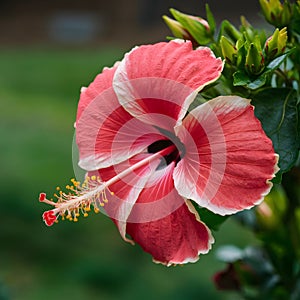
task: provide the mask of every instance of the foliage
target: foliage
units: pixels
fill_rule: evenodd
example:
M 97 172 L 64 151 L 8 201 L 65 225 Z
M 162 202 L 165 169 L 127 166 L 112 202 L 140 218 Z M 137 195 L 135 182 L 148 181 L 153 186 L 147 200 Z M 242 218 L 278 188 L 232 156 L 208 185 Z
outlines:
M 300 141 L 299 102 L 300 72 L 300 25 L 300 1 L 293 2 L 274 0 L 259 0 L 262 12 L 267 22 L 274 26 L 273 34 L 268 34 L 263 30 L 252 26 L 245 18 L 241 16 L 241 24 L 238 29 L 227 20 L 223 20 L 217 33 L 215 20 L 208 6 L 206 6 L 207 21 L 171 9 L 171 13 L 176 20 L 176 28 L 186 35 L 174 35 L 179 38 L 190 38 L 193 42 L 194 47 L 203 46 L 209 46 L 214 52 L 216 56 L 221 56 L 225 61 L 223 75 L 217 84 L 206 88 L 202 95 L 202 99 L 209 99 L 219 95 L 234 94 L 251 99 L 257 117 L 261 122 L 264 130 L 273 142 L 274 149 L 279 155 L 279 164 L 280 170 L 272 181 L 275 183 L 270 194 L 265 197 L 265 201 L 255 209 L 237 214 L 236 220 L 255 233 L 261 243 L 261 247 L 250 246 L 244 250 L 231 246 L 220 251 L 218 258 L 228 264 L 227 268 L 214 276 L 217 287 L 224 290 L 235 290 L 245 299 L 300 299 L 300 167 L 298 161 Z M 204 216 L 212 229 L 217 230 L 222 220 L 204 212 Z M 163 17 L 174 34 L 173 23 Z

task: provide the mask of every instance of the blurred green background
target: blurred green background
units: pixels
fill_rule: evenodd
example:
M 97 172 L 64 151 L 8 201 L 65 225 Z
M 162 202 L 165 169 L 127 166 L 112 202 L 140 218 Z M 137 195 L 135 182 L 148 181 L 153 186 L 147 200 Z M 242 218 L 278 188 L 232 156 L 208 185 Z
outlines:
M 38 194 L 42 191 L 52 195 L 57 185 L 64 186 L 74 175 L 72 163 L 72 143 L 74 131 L 73 125 L 81 86 L 87 86 L 104 66 L 110 66 L 137 42 L 143 43 L 144 35 L 137 35 L 122 42 L 112 42 L 110 37 L 104 42 L 88 41 L 83 45 L 73 40 L 71 44 L 53 40 L 49 41 L 30 40 L 20 44 L 12 35 L 7 41 L 2 34 L 0 52 L 0 152 L 1 165 L 0 180 L 0 300 L 81 299 L 108 299 L 238 299 L 229 293 L 221 293 L 215 290 L 211 279 L 214 273 L 225 266 L 215 259 L 215 250 L 223 244 L 233 243 L 242 247 L 255 239 L 231 220 L 227 220 L 218 232 L 214 234 L 216 241 L 212 251 L 207 255 L 202 256 L 198 263 L 168 268 L 151 262 L 151 257 L 136 246 L 132 246 L 123 241 L 113 223 L 105 216 L 92 214 L 86 219 L 81 218 L 78 223 L 62 222 L 48 229 L 42 221 L 41 215 L 49 206 L 38 202 Z M 151 39 L 158 40 L 150 27 Z M 7 21 L 7 16 L 2 15 L 2 20 Z M 160 40 L 166 35 L 160 33 Z M 196 13 L 202 14 L 200 7 Z M 204 15 L 204 3 L 201 9 Z M 164 26 L 160 20 L 160 29 Z

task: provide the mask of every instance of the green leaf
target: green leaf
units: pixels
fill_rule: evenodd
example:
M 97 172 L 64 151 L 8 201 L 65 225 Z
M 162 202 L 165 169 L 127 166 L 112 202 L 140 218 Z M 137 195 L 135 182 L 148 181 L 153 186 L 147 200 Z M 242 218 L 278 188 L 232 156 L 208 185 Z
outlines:
M 265 71 L 266 72 L 274 71 L 275 70 L 282 64 L 285 59 L 293 53 L 295 49 L 294 48 L 289 51 L 279 56 L 273 60 L 266 66 Z
M 298 117 L 297 94 L 295 90 L 287 88 L 267 88 L 260 91 L 253 96 L 252 104 L 255 106 L 255 116 L 261 121 L 263 129 L 272 140 L 275 152 L 279 154 L 279 168 L 280 166 L 279 176 L 283 173 L 291 169 L 295 164 L 298 156 L 299 148 L 299 139 L 298 128 L 299 122 Z
M 213 34 L 215 30 L 216 26 L 216 23 L 213 15 L 210 9 L 208 4 L 205 5 L 206 9 L 207 21 L 210 27 L 210 29 L 212 33 Z
M 245 86 L 251 83 L 251 79 L 248 74 L 247 74 L 243 71 L 236 71 L 233 75 L 233 85 L 236 86 Z
M 205 223 L 211 230 L 217 231 L 220 227 L 227 219 L 230 216 L 224 216 L 218 215 L 212 212 L 205 208 L 199 206 L 194 202 L 192 202 L 195 208 L 199 214 L 201 221 Z
M 236 86 L 244 86 L 252 90 L 253 90 L 257 89 L 263 86 L 266 82 L 267 77 L 265 73 L 259 76 L 254 79 L 247 74 L 246 72 L 242 71 L 238 71 L 233 74 L 233 85 Z

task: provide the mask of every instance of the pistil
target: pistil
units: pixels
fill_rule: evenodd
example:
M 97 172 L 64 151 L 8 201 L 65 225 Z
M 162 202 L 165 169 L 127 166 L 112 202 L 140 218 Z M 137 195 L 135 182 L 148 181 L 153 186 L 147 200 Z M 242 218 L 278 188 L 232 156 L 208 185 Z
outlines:
M 57 222 L 60 216 L 63 221 L 65 218 L 71 221 L 78 221 L 78 217 L 82 214 L 86 217 L 93 206 L 95 214 L 99 212 L 99 206 L 103 207 L 108 201 L 106 193 L 107 192 L 114 196 L 114 192 L 110 191 L 109 187 L 138 169 L 173 152 L 176 147 L 172 145 L 145 158 L 124 170 L 112 178 L 105 182 L 102 182 L 100 177 L 94 176 L 87 176 L 82 184 L 74 179 L 71 180 L 72 185 L 66 185 L 67 193 L 63 192 L 59 187 L 57 188 L 58 194 L 54 193 L 54 197 L 58 199 L 56 203 L 53 199 L 47 199 L 45 193 L 40 193 L 39 201 L 54 206 L 54 208 L 43 213 L 43 219 L 46 225 L 50 226 Z

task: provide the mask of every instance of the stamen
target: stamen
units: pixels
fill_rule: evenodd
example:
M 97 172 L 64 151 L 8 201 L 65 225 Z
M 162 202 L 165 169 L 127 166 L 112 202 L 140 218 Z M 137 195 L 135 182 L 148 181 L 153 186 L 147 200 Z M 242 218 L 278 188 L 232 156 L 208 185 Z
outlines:
M 108 187 L 125 177 L 139 168 L 148 164 L 153 161 L 171 153 L 176 146 L 172 145 L 149 156 L 133 165 L 127 169 L 124 170 L 112 178 L 105 182 L 101 181 L 100 177 L 93 175 L 91 177 L 87 176 L 82 184 L 73 178 L 71 180 L 71 185 L 66 185 L 65 189 L 69 192 L 63 192 L 60 187 L 56 187 L 57 193 L 54 193 L 54 197 L 58 200 L 55 202 L 51 199 L 47 199 L 45 193 L 40 193 L 39 197 L 39 201 L 52 205 L 55 207 L 51 210 L 44 212 L 43 219 L 46 225 L 50 226 L 58 222 L 59 216 L 62 220 L 66 219 L 72 221 L 77 222 L 81 213 L 85 218 L 91 210 L 91 205 L 95 213 L 99 213 L 100 211 L 99 207 L 103 207 L 108 201 L 106 192 L 108 191 L 111 196 L 115 194 Z
M 82 184 L 74 179 L 71 180 L 72 185 L 66 185 L 66 190 L 68 190 L 68 193 L 64 192 L 58 187 L 55 189 L 59 192 L 54 194 L 54 196 L 57 200 L 57 202 L 47 199 L 45 193 L 40 193 L 39 200 L 40 201 L 54 206 L 54 209 L 47 211 L 43 214 L 43 219 L 46 225 L 50 226 L 57 222 L 60 216 L 62 220 L 66 219 L 72 221 L 77 222 L 80 215 L 80 213 L 85 217 L 89 216 L 87 212 L 91 211 L 91 205 L 95 213 L 99 213 L 100 211 L 99 206 L 103 207 L 108 201 L 106 193 L 106 185 L 102 182 L 101 182 L 100 178 L 93 175 L 90 177 L 86 177 L 85 181 Z

